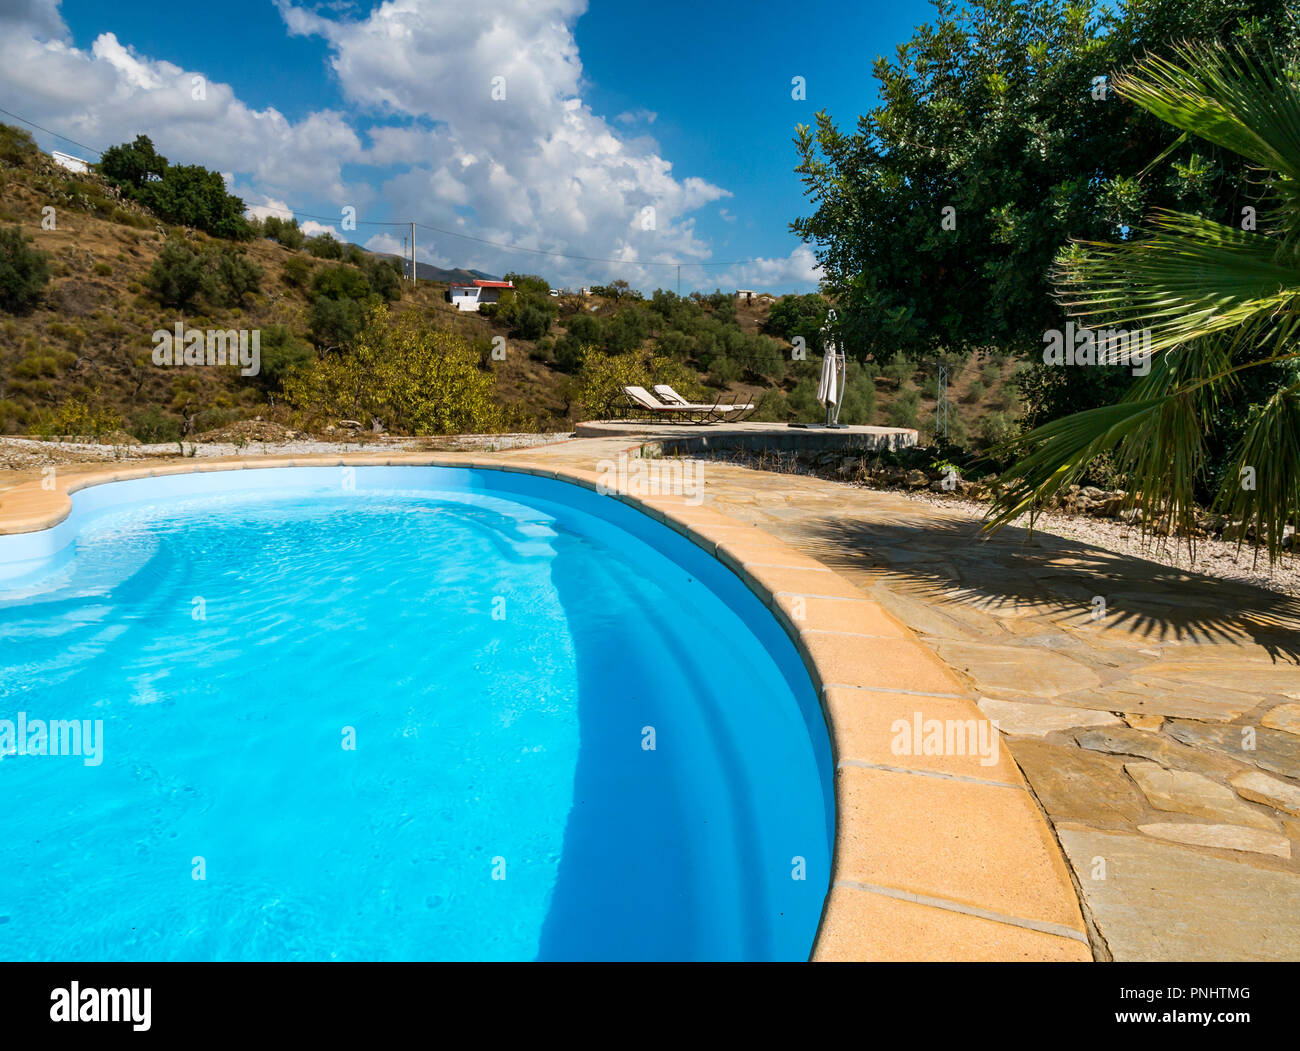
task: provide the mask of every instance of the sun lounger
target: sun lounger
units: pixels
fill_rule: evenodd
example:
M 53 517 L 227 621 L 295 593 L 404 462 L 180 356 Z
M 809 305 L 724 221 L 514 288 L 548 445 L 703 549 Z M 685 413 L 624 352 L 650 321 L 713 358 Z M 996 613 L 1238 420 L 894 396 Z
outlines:
M 624 386 L 621 397 L 616 397 L 611 406 L 611 413 L 620 412 L 625 415 L 635 412 L 646 413 L 656 417 L 672 420 L 683 420 L 694 423 L 710 423 L 722 417 L 716 405 L 697 405 L 688 403 L 676 404 L 665 404 L 640 386 Z
M 718 412 L 729 422 L 737 422 L 747 418 L 757 411 L 758 404 L 752 403 L 740 404 L 734 398 L 731 403 L 716 402 L 713 407 Z M 654 386 L 654 391 L 662 400 L 666 404 L 684 407 L 693 407 L 692 403 L 682 397 L 669 384 L 660 384 Z

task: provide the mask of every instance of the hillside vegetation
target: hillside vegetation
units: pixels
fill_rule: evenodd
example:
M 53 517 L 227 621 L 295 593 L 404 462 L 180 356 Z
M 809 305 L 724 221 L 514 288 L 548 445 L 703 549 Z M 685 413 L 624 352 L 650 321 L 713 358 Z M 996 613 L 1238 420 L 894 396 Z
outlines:
M 586 296 L 551 297 L 544 277 L 511 273 L 517 291 L 480 314 L 460 313 L 447 302 L 445 283 L 402 280 L 398 263 L 325 235 L 307 238 L 294 221 L 244 219 L 243 205 L 199 169 L 168 166 L 145 138 L 107 152 L 100 171 L 78 176 L 58 166 L 20 129 L 0 125 L 0 433 L 168 442 L 224 432 L 253 420 L 320 434 L 347 420 L 394 434 L 569 429 L 576 420 L 603 415 L 609 399 L 624 382 L 670 382 L 689 397 L 763 396 L 762 420 L 820 419 L 815 395 L 826 303 L 816 294 L 747 305 L 722 292 L 681 297 L 661 289 L 646 299 L 619 280 Z M 842 422 L 930 427 L 937 384 L 937 362 L 920 366 L 900 359 L 851 362 Z M 1005 438 L 1017 411 L 1013 361 L 965 355 L 949 359 L 952 436 L 987 445 Z M 172 331 L 179 321 L 187 330 L 258 330 L 262 370 L 245 377 L 237 366 L 159 365 L 153 361 L 155 331 Z

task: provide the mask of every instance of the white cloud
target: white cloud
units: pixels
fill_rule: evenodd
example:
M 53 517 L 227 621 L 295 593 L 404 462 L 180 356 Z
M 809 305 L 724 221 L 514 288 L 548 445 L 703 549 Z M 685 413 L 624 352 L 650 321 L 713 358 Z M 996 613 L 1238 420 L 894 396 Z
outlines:
M 203 71 L 141 56 L 111 33 L 100 34 L 87 51 L 41 35 L 41 23 L 37 22 L 0 34 L 0 95 L 11 101 L 7 107 L 40 124 L 55 125 L 62 133 L 98 149 L 148 133 L 160 151 L 174 161 L 227 169 L 233 164 L 250 173 L 259 189 L 295 196 L 308 188 L 342 201 L 347 198 L 341 166 L 362 156 L 361 140 L 340 114 L 322 110 L 293 123 L 272 107 L 258 111 L 242 103 L 229 85 L 205 79 L 202 98 L 195 98 L 194 77 Z
M 711 248 L 696 234 L 691 212 L 731 194 L 701 178 L 678 178 L 651 139 L 626 139 L 581 100 L 582 68 L 571 26 L 585 8 L 585 0 L 499 0 L 490 18 L 466 17 L 463 9 L 408 0 L 388 0 L 357 21 L 334 20 L 280 0 L 280 10 L 291 32 L 324 37 L 331 49 L 331 65 L 349 100 L 419 124 L 420 128 L 375 128 L 367 160 L 408 165 L 410 169 L 384 183 L 383 194 L 392 214 L 414 214 L 443 229 L 463 227 L 466 213 L 481 238 L 533 248 L 628 261 L 619 271 L 631 281 L 653 280 L 665 271 L 636 265 L 645 261 L 706 260 Z M 489 270 L 543 265 L 556 282 L 611 277 L 609 267 L 513 254 L 461 243 L 460 258 Z M 640 218 L 644 207 L 654 207 L 654 229 L 643 229 Z M 649 124 L 656 115 L 642 109 L 628 112 Z
M 467 265 L 489 270 L 542 269 L 557 285 L 609 280 L 619 275 L 639 285 L 659 283 L 672 271 L 646 263 L 707 261 L 712 248 L 696 229 L 695 212 L 732 194 L 697 176 L 680 176 L 648 136 L 626 137 L 626 125 L 654 123 L 656 113 L 635 108 L 608 122 L 582 100 L 583 70 L 572 28 L 587 0 L 497 0 L 487 18 L 457 5 L 435 5 L 419 0 L 385 0 L 364 16 L 328 15 L 277 0 L 289 33 L 323 38 L 344 96 L 357 112 L 383 121 L 359 134 L 356 116 L 325 109 L 292 121 L 273 107 L 257 110 L 239 99 L 230 85 L 207 79 L 201 100 L 194 97 L 193 78 L 206 72 L 142 54 L 112 33 L 100 34 L 86 50 L 71 44 L 54 0 L 0 0 L 0 94 L 16 112 L 100 148 L 146 132 L 172 161 L 236 171 L 238 191 L 257 213 L 291 204 L 323 212 L 351 204 L 361 220 L 413 216 L 435 227 L 471 232 L 480 239 L 621 262 L 616 266 L 515 253 L 427 232 L 417 236 L 418 255 L 442 265 Z M 353 165 L 387 169 L 378 184 L 355 179 Z M 754 265 L 793 271 L 799 266 L 779 259 Z M 654 224 L 648 230 L 640 220 L 645 208 L 653 208 Z
M 622 112 L 615 118 L 618 122 L 628 124 L 639 123 L 643 122 L 653 124 L 657 119 L 658 113 L 644 108 L 638 108 L 638 109 Z
M 817 283 L 822 275 L 811 246 L 800 244 L 787 257 L 761 258 L 724 270 L 715 281 L 721 288 L 749 288 L 761 291 L 783 292 Z

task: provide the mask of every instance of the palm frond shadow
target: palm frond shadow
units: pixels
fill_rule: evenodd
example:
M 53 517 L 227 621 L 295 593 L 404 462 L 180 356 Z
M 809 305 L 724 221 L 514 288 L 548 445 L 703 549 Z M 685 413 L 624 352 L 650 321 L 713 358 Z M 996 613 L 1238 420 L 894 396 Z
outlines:
M 1189 569 L 1169 567 L 1134 555 L 1113 552 L 1082 542 L 1010 525 L 990 537 L 981 533 L 980 522 L 926 517 L 923 521 L 871 521 L 851 518 L 821 519 L 807 524 L 819 558 L 833 568 L 860 569 L 871 561 L 890 574 L 891 583 L 932 603 L 951 602 L 1005 615 L 1017 606 L 1064 627 L 1122 630 L 1159 642 L 1233 643 L 1255 642 L 1274 660 L 1300 664 L 1300 600 L 1243 582 L 1222 579 Z M 1097 597 L 1105 600 L 1105 616 L 1094 621 Z M 1033 645 L 1032 636 L 1019 639 Z

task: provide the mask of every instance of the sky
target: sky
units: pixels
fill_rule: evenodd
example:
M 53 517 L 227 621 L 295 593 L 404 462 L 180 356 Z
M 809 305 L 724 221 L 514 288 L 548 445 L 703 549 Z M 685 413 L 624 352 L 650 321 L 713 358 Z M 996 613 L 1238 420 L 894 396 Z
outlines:
M 380 223 L 411 219 L 447 233 L 416 229 L 416 258 L 439 266 L 540 273 L 558 288 L 623 279 L 644 290 L 676 288 L 679 263 L 682 291 L 749 288 L 779 293 L 812 291 L 818 280 L 814 251 L 789 232 L 788 222 L 808 212 L 792 143 L 795 126 L 825 108 L 847 129 L 878 100 L 871 62 L 894 49 L 933 14 L 928 0 L 693 2 L 683 0 L 500 0 L 487 4 L 425 0 L 301 3 L 290 0 L 225 0 L 219 3 L 80 0 L 0 0 L 0 107 L 95 150 L 146 134 L 170 161 L 218 169 L 254 215 L 297 213 L 308 232 L 324 230 L 377 251 L 401 251 L 405 228 Z M 91 151 L 33 130 L 39 145 L 95 160 Z M 356 230 L 343 227 L 343 208 L 355 208 Z M 806 99 L 792 98 L 794 77 L 804 78 Z

